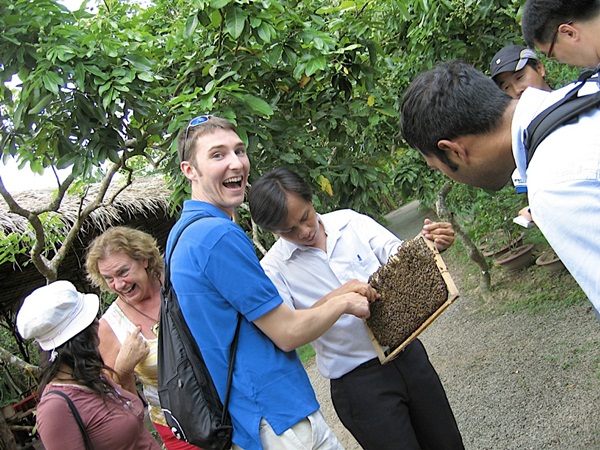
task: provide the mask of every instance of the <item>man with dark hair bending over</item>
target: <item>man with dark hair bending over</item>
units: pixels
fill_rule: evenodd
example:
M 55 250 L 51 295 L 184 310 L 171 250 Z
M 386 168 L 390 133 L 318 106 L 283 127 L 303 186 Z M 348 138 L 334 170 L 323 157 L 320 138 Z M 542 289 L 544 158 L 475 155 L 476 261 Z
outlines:
M 417 339 L 393 360 L 384 365 L 380 363 L 362 320 L 347 315 L 342 317 L 325 333 L 313 343 L 317 356 L 317 366 L 322 375 L 330 379 L 332 401 L 340 419 L 365 450 L 463 450 L 462 438 L 439 378 L 429 360 L 423 344 Z M 340 210 L 319 216 L 314 208 L 311 188 L 298 174 L 281 167 L 268 173 L 253 183 L 248 198 L 253 219 L 258 225 L 280 237 L 260 262 L 288 305 L 297 310 L 309 310 L 327 303 L 335 295 L 348 292 L 366 293 L 373 289 L 367 283 L 369 276 L 396 253 L 402 241 L 371 218 L 351 210 Z M 426 236 L 436 242 L 440 250 L 450 247 L 455 237 L 450 223 L 434 223 L 427 220 L 424 229 Z
M 499 190 L 507 184 L 516 168 L 519 181 L 527 185 L 528 199 L 533 219 L 550 244 L 593 304 L 597 315 L 600 308 L 600 239 L 596 236 L 600 215 L 600 109 L 594 108 L 581 114 L 576 122 L 565 123 L 540 142 L 528 165 L 524 142 L 526 129 L 538 114 L 563 98 L 574 87 L 570 85 L 551 92 L 528 88 L 517 102 L 495 87 L 492 80 L 467 63 L 455 60 L 438 64 L 435 68 L 418 76 L 408 88 L 402 101 L 401 122 L 402 135 L 409 145 L 421 153 L 431 168 L 439 170 L 455 181 L 492 190 Z M 580 89 L 579 95 L 598 91 L 598 84 L 591 80 Z

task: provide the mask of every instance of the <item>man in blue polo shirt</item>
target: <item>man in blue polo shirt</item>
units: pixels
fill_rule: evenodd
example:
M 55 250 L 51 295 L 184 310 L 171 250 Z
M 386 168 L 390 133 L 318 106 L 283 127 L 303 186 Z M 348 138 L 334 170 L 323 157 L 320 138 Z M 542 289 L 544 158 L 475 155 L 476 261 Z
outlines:
M 225 394 L 229 359 L 229 349 L 234 336 L 238 312 L 242 317 L 229 404 L 234 430 L 234 449 L 256 450 L 263 449 L 297 449 L 299 441 L 307 449 L 343 449 L 323 419 L 313 390 L 295 349 L 317 338 L 345 313 L 365 318 L 369 315 L 369 301 L 375 299 L 374 290 L 363 295 L 354 292 L 340 295 L 321 307 L 303 311 L 294 311 L 284 304 L 277 290 L 262 269 L 252 244 L 242 229 L 232 221 L 236 209 L 243 201 L 250 165 L 245 146 L 231 122 L 214 116 L 202 116 L 192 120 L 178 135 L 178 152 L 181 170 L 191 185 L 191 200 L 186 201 L 180 218 L 172 230 L 167 245 L 167 255 L 172 251 L 171 279 L 186 321 L 203 354 L 208 369 L 222 400 Z M 187 227 L 172 252 L 173 238 L 184 225 L 198 216 L 204 217 Z

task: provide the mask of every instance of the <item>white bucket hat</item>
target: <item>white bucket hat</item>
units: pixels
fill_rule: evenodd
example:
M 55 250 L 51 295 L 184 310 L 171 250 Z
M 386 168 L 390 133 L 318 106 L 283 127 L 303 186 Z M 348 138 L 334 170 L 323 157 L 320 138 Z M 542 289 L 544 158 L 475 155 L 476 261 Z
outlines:
M 17 315 L 16 322 L 17 328 L 21 336 L 25 339 L 35 339 L 43 350 L 52 351 L 66 342 L 89 326 L 96 318 L 99 308 L 99 297 L 94 294 L 83 294 L 77 291 L 74 285 L 68 281 L 61 280 L 39 288 L 26 297 Z

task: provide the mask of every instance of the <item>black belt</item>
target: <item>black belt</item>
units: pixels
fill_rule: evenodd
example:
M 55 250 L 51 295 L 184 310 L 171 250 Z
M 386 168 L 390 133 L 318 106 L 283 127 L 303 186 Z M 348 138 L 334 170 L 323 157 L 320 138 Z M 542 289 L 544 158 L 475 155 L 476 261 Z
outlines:
M 343 378 L 343 376 L 353 373 L 353 372 L 366 369 L 376 365 L 382 365 L 378 357 L 376 357 L 363 363 L 356 367 L 352 370 L 346 374 L 339 378 Z M 416 341 L 413 341 L 407 345 L 396 357 L 400 356 L 403 353 Z
M 377 357 L 363 363 L 355 368 L 354 370 L 361 368 L 366 368 L 370 367 L 374 365 L 381 365 L 381 362 L 380 362 L 378 357 Z

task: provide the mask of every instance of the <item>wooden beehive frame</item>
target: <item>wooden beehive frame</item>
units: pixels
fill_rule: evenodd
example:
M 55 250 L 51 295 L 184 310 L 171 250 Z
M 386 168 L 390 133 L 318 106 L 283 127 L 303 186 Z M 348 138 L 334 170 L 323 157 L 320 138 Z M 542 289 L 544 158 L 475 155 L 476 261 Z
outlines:
M 380 362 L 384 364 L 392 360 L 402 351 L 438 317 L 451 304 L 459 297 L 459 293 L 453 280 L 437 248 L 433 242 L 420 235 L 416 237 L 423 239 L 434 255 L 435 261 L 438 268 L 447 287 L 448 293 L 448 298 L 436 311 L 403 342 L 397 348 L 384 350 L 384 348 L 380 345 L 365 321 L 365 326 L 372 342 Z

